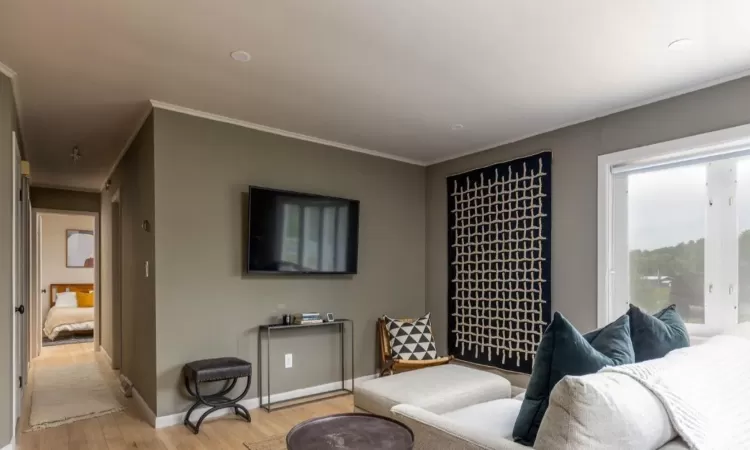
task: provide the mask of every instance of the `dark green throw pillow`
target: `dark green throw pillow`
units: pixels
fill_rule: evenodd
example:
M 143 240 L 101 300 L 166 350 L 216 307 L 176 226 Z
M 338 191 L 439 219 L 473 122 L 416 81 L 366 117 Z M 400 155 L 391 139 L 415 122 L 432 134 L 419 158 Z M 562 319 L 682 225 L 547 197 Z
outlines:
M 658 312 L 652 316 L 635 306 L 631 304 L 627 314 L 630 318 L 631 337 L 635 354 L 635 361 L 640 362 L 660 358 L 664 356 L 671 351 L 679 348 L 688 347 L 690 343 L 689 335 L 683 320 L 676 310 L 674 304 Z
M 564 316 L 556 312 L 551 323 L 545 332 L 538 348 L 527 391 L 513 430 L 514 441 L 529 446 L 533 445 L 540 425 L 547 408 L 550 394 L 557 383 L 567 375 L 582 375 L 594 373 L 604 367 L 633 363 L 634 355 L 630 335 L 629 317 L 625 315 L 603 328 L 581 335 Z

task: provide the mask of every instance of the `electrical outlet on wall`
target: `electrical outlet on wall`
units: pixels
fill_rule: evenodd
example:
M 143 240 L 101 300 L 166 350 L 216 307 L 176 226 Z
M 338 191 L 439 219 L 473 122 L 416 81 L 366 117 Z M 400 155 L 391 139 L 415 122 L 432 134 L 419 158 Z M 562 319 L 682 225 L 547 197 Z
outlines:
M 285 354 L 285 368 L 292 368 L 293 366 L 293 356 L 290 352 L 289 354 Z

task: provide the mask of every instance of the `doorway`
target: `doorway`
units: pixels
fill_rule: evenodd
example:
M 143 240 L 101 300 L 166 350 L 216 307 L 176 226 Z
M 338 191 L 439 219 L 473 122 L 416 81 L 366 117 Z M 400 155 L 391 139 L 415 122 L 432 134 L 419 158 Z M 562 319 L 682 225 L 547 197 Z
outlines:
M 29 337 L 32 342 L 32 359 L 29 389 L 31 394 L 23 430 L 38 430 L 121 410 L 122 405 L 113 386 L 117 376 L 98 351 L 101 312 L 98 297 L 99 222 L 97 213 L 34 209 L 32 229 L 34 234 L 32 253 L 34 257 L 32 275 L 35 294 L 32 298 L 31 309 L 32 324 Z
M 75 214 L 55 211 L 37 212 L 36 221 L 38 241 L 37 264 L 39 284 L 36 306 L 41 320 L 37 329 L 33 331 L 41 341 L 42 352 L 44 348 L 76 344 L 93 344 L 98 314 L 95 301 L 96 285 L 96 256 L 97 244 L 96 216 L 89 213 L 79 213 Z

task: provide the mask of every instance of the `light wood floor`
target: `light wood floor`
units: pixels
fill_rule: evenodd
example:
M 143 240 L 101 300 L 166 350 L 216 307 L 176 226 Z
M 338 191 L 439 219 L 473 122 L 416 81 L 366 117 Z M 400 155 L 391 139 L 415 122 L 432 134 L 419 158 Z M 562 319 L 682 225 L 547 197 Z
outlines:
M 29 387 L 29 391 L 33 384 L 35 372 L 41 370 L 54 370 L 55 366 L 78 362 L 95 361 L 120 401 L 126 406 L 125 411 L 40 431 L 23 433 L 20 437 L 19 450 L 53 450 L 81 449 L 104 450 L 145 449 L 174 450 L 202 450 L 229 449 L 246 450 L 244 443 L 253 443 L 284 435 L 297 423 L 315 417 L 353 411 L 352 396 L 339 397 L 268 413 L 261 409 L 251 410 L 252 424 L 228 416 L 204 422 L 199 435 L 194 435 L 182 425 L 156 430 L 142 420 L 138 415 L 136 407 L 119 392 L 117 374 L 109 368 L 103 356 L 93 351 L 93 344 L 73 344 L 64 346 L 44 347 L 40 356 L 33 361 Z M 21 422 L 22 429 L 27 429 L 29 406 L 27 403 Z

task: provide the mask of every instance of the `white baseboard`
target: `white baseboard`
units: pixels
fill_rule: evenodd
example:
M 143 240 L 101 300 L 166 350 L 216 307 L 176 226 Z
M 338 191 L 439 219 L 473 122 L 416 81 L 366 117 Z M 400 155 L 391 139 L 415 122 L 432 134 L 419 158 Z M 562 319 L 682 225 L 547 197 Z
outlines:
M 138 410 L 142 417 L 147 423 L 153 427 L 156 427 L 157 420 L 155 413 L 153 412 L 135 387 L 132 387 L 132 402 L 134 402 Z
M 341 386 L 341 381 L 295 390 L 271 395 L 271 402 L 277 402 L 289 400 L 294 398 L 322 393 L 333 390 Z M 185 412 L 162 416 L 155 417 L 155 424 L 152 424 L 156 429 L 183 424 L 185 416 Z M 249 410 L 255 409 L 260 407 L 259 398 L 247 398 L 239 402 L 243 406 Z M 227 408 L 216 412 L 208 416 L 212 418 L 233 414 L 235 413 L 232 409 Z M 368 380 L 376 378 L 376 374 L 359 377 L 354 380 L 356 385 Z M 205 412 L 210 408 L 203 407 L 195 410 L 192 416 L 196 420 Z M 352 379 L 347 379 L 344 384 L 346 388 L 351 389 L 352 383 Z M 263 400 L 268 401 L 265 395 Z
M 16 449 L 15 442 L 15 435 L 11 440 L 11 442 L 1 449 L 0 450 L 14 450 Z

